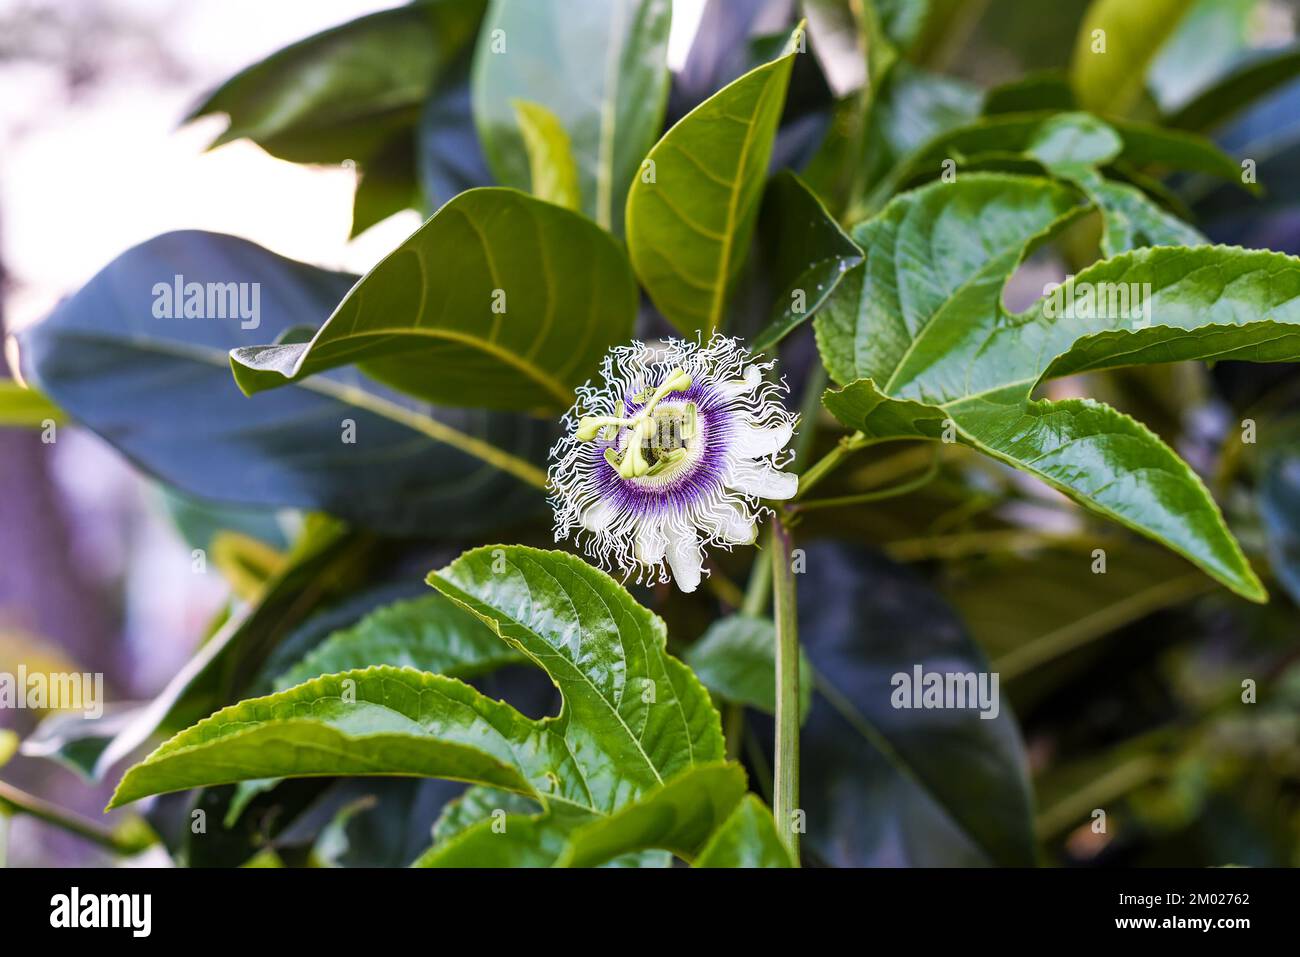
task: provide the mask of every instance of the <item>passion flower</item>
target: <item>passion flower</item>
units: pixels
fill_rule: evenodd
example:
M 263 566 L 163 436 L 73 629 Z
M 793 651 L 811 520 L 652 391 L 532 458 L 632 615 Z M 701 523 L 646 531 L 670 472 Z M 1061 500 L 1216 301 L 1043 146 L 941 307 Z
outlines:
M 779 470 L 794 453 L 785 451 L 797 419 L 782 404 L 786 385 L 765 378 L 774 363 L 753 358 L 736 339 L 715 335 L 706 346 L 678 339 L 655 345 L 637 343 L 612 349 L 601 366 L 601 382 L 580 387 L 576 403 L 564 418 L 565 435 L 551 451 L 549 478 L 557 542 L 570 536 L 603 567 L 645 580 L 674 581 L 683 592 L 693 592 L 700 582 L 706 548 L 715 544 L 726 548 L 755 541 L 758 520 L 769 510 L 760 501 L 789 499 L 797 490 L 797 476 Z

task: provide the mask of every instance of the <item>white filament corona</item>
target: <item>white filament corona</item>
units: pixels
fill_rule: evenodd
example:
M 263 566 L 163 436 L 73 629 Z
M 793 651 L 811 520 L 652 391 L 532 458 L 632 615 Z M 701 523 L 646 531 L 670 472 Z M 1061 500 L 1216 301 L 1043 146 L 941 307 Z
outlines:
M 694 591 L 701 579 L 706 547 L 753 543 L 764 508 L 760 501 L 788 499 L 797 492 L 797 476 L 779 470 L 794 454 L 786 450 L 798 418 L 784 407 L 785 384 L 764 378 L 775 363 L 753 358 L 736 339 L 715 335 L 707 345 L 675 339 L 659 344 L 636 343 L 611 350 L 603 362 L 600 382 L 577 389 L 578 399 L 563 421 L 565 433 L 551 451 L 550 479 L 557 542 L 570 536 L 606 569 L 636 575 L 636 581 L 673 579 L 683 592 Z

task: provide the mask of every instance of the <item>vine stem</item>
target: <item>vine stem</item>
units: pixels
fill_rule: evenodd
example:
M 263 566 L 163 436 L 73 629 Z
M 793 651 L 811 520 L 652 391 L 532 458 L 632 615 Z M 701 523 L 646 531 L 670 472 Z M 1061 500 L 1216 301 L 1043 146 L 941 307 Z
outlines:
M 24 814 L 67 832 L 78 836 L 112 852 L 122 855 L 132 855 L 143 850 L 153 842 L 152 834 L 142 825 L 111 830 L 72 814 L 50 803 L 0 781 L 0 818 L 10 818 L 18 814 Z
M 792 563 L 792 539 L 782 520 L 778 518 L 772 522 L 772 545 L 771 550 L 774 614 L 776 633 L 776 723 L 774 778 L 774 817 L 779 835 L 796 867 L 799 863 L 799 834 L 795 824 L 799 803 L 799 650 L 796 593 Z

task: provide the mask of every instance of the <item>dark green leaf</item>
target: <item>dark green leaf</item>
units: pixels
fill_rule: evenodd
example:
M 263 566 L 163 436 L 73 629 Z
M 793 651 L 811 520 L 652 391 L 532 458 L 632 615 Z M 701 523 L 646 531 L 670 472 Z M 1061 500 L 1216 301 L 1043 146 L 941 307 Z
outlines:
M 249 394 L 287 384 L 342 365 L 358 363 L 363 372 L 410 394 L 451 405 L 519 409 L 558 409 L 573 402 L 573 388 L 591 376 L 609 347 L 630 337 L 637 304 L 636 286 L 626 260 L 616 240 L 579 215 L 509 189 L 485 188 L 459 194 L 355 285 L 309 343 L 233 349 L 231 362 L 237 383 Z
M 753 350 L 765 353 L 817 311 L 837 286 L 846 271 L 861 261 L 861 252 L 796 174 L 784 169 L 772 178 L 765 197 L 760 218 L 760 231 L 766 247 L 764 265 L 772 287 L 777 293 L 770 322 L 754 339 Z
M 1201 131 L 1209 130 L 1226 121 L 1264 95 L 1288 83 L 1300 74 L 1300 46 L 1293 45 L 1277 50 L 1268 51 L 1239 68 L 1180 108 L 1165 120 L 1165 125 L 1183 129 Z
M 322 270 L 278 256 L 244 240 L 210 233 L 183 232 L 163 235 L 123 254 L 54 311 L 48 319 L 19 333 L 19 357 L 25 377 L 57 402 L 75 421 L 92 429 L 144 470 L 192 496 L 235 505 L 317 509 L 396 535 L 434 529 L 447 534 L 492 527 L 531 512 L 540 504 L 535 492 L 468 452 L 503 447 L 520 459 L 541 458 L 550 439 L 548 426 L 490 413 L 432 408 L 391 393 L 346 369 L 250 402 L 230 379 L 228 350 L 253 342 L 273 340 L 300 323 L 319 324 L 356 280 L 354 276 Z M 164 319 L 153 314 L 172 299 L 176 282 L 208 288 L 243 282 L 252 319 L 241 321 L 223 298 L 218 313 L 232 318 L 183 318 L 185 292 Z M 355 443 L 343 441 L 351 421 Z M 205 301 L 199 311 L 213 316 Z
M 753 707 L 768 714 L 775 713 L 775 631 L 773 623 L 767 619 L 734 615 L 714 623 L 701 639 L 691 646 L 684 656 L 686 662 L 710 691 L 727 700 Z M 812 676 L 805 658 L 801 658 L 800 681 L 801 716 L 806 717 L 812 698 Z

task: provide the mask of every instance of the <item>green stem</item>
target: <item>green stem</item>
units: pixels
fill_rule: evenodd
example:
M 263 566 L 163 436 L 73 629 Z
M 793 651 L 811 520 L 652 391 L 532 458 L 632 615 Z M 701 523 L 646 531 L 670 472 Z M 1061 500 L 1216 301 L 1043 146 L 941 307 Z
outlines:
M 111 830 L 76 816 L 50 803 L 0 781 L 0 817 L 7 817 L 21 813 L 80 837 L 117 854 L 130 855 L 140 852 L 152 842 L 152 837 L 142 825 Z
M 800 475 L 799 489 L 792 500 L 796 502 L 803 498 L 807 493 L 813 487 L 854 452 L 873 443 L 860 432 L 841 438 L 834 448 Z
M 774 819 L 782 840 L 796 866 L 799 862 L 799 832 L 796 826 L 796 813 L 799 809 L 799 655 L 796 594 L 792 563 L 792 542 L 788 531 L 779 518 L 772 522 L 772 544 L 771 553 L 776 634 L 776 730 L 774 776 Z
M 790 506 L 790 512 L 800 512 L 818 509 L 853 505 L 882 500 L 905 495 L 926 485 L 939 473 L 940 456 L 936 454 L 926 472 L 904 483 L 894 486 L 851 495 L 819 499 Z

